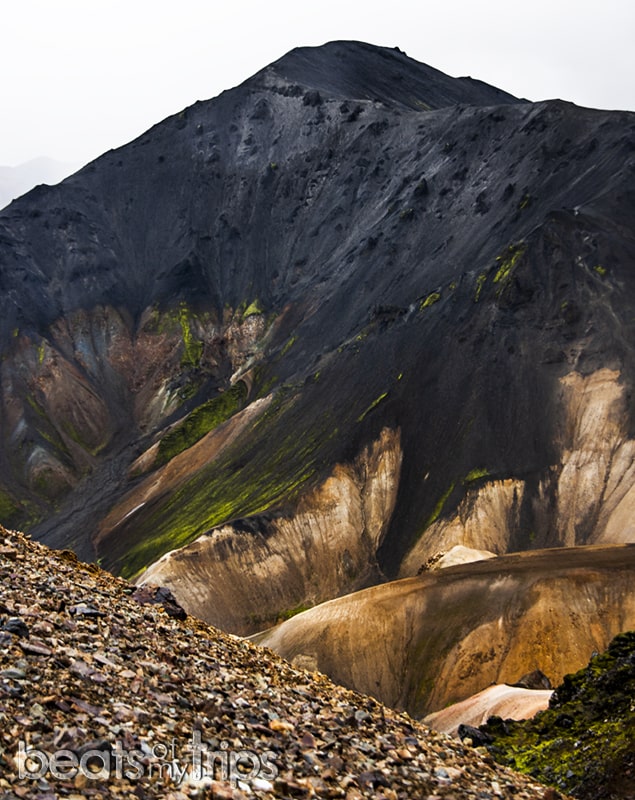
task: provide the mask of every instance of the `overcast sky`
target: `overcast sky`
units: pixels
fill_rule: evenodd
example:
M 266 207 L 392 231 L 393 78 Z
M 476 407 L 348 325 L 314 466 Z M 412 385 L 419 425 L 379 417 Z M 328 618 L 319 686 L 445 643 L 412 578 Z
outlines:
M 234 1 L 172 0 L 0 0 L 0 165 L 14 165 L 42 155 L 81 164 L 136 137 L 153 124 L 199 99 L 207 99 L 235 85 L 297 45 L 318 45 L 333 39 L 356 39 L 403 49 L 411 56 L 455 76 L 470 75 L 532 100 L 560 97 L 587 106 L 635 110 L 635 4 L 630 0 L 548 0 L 463 0 L 347 2 L 343 0 L 246 0 Z

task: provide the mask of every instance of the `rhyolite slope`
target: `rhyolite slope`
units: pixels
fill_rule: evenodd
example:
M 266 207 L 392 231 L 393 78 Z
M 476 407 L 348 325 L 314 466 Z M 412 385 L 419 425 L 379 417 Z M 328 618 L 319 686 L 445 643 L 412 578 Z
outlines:
M 487 722 L 490 717 L 497 716 L 508 719 L 521 720 L 532 718 L 540 711 L 547 708 L 553 691 L 552 689 L 525 688 L 507 684 L 500 684 L 490 686 L 464 700 L 427 715 L 423 722 L 435 730 L 458 736 L 459 732 L 468 739 L 471 732 L 473 734 L 472 744 L 480 745 L 479 736 L 474 734 L 474 728 Z
M 419 576 L 386 583 L 325 602 L 251 638 L 296 664 L 319 670 L 341 684 L 376 697 L 390 706 L 402 709 L 419 718 L 463 700 L 494 684 L 515 683 L 530 671 L 540 670 L 556 685 L 567 674 L 584 666 L 593 652 L 604 650 L 615 635 L 635 627 L 635 545 L 604 547 L 590 546 L 519 553 L 424 573 Z
M 207 591 L 205 618 L 236 631 L 255 630 L 294 610 L 396 575 L 413 575 L 432 555 L 459 545 L 499 553 L 536 547 L 633 540 L 634 473 L 633 410 L 635 121 L 631 113 L 587 110 L 558 100 L 528 104 L 475 80 L 450 78 L 395 51 L 347 41 L 293 51 L 235 89 L 181 111 L 121 149 L 107 153 L 57 187 L 39 187 L 0 212 L 0 349 L 0 518 L 130 577 L 185 544 L 175 576 L 163 569 L 164 583 L 180 580 L 186 562 L 196 567 L 195 592 Z M 226 587 L 217 603 L 209 586 Z M 284 558 L 293 549 L 292 575 Z

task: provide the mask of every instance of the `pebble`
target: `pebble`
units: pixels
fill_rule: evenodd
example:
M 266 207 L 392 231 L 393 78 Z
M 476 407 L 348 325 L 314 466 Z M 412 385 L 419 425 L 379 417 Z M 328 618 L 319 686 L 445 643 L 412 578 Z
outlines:
M 52 656 L 53 650 L 41 641 L 33 640 L 24 642 L 20 641 L 20 646 L 25 653 L 27 654 L 39 656 Z
M 18 617 L 10 617 L 4 624 L 2 629 L 19 637 L 29 637 L 29 629 L 23 620 Z
M 14 680 L 21 680 L 26 678 L 26 673 L 23 669 L 9 668 L 1 671 L 0 673 L 0 677 L 9 679 Z
M 78 603 L 80 604 L 73 605 L 68 608 L 68 612 L 73 616 L 77 615 L 87 617 L 104 617 L 105 613 L 85 603 Z

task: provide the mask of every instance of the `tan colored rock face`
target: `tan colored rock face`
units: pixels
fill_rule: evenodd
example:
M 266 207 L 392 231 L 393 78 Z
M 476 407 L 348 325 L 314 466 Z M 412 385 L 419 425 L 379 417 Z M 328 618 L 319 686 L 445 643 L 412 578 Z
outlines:
M 586 377 L 574 372 L 562 379 L 562 401 L 568 424 L 565 430 L 562 453 L 562 468 L 558 482 L 557 522 L 563 544 L 570 545 L 593 541 L 628 541 L 619 534 L 614 539 L 606 528 L 610 525 L 615 530 L 615 522 L 610 522 L 617 507 L 625 498 L 626 490 L 632 488 L 635 471 L 633 464 L 635 453 L 635 442 L 628 440 L 625 432 L 626 406 L 625 390 L 618 372 L 603 369 Z M 602 519 L 597 518 L 602 510 Z
M 277 618 L 377 580 L 374 557 L 391 517 L 397 494 L 401 456 L 394 434 L 387 431 L 351 465 L 337 465 L 321 487 L 303 496 L 293 512 L 267 521 L 266 528 L 257 535 L 238 526 L 226 526 L 152 565 L 143 579 L 171 587 L 188 610 L 215 624 L 243 633 L 273 623 Z M 554 531 L 536 530 L 537 542 L 550 538 L 565 546 L 580 541 L 625 542 L 635 535 L 635 489 L 635 443 L 625 436 L 626 400 L 619 373 L 605 369 L 587 376 L 571 373 L 561 380 L 557 401 L 562 414 L 560 460 L 542 479 L 540 514 Z M 459 547 L 502 554 L 509 551 L 514 531 L 519 527 L 528 486 L 520 479 L 488 480 L 476 489 L 469 489 L 455 514 L 432 523 L 404 559 L 399 575 L 415 576 L 430 557 Z M 207 445 L 200 443 L 154 474 L 110 515 L 104 531 L 140 504 L 153 498 L 214 455 Z M 550 488 L 554 488 L 558 504 L 548 523 Z M 490 634 L 496 642 L 500 634 L 495 625 Z M 473 635 L 483 639 L 484 630 Z
M 459 725 L 464 724 L 476 727 L 486 722 L 489 717 L 495 715 L 505 719 L 528 719 L 547 707 L 553 690 L 544 690 L 526 689 L 502 684 L 488 688 L 465 700 L 425 716 L 423 722 L 436 730 L 453 735 L 457 734 Z
M 230 377 L 255 359 L 256 346 L 266 333 L 266 319 L 259 313 L 244 317 L 243 311 L 226 308 L 221 320 L 209 312 L 197 313 L 184 303 L 165 311 L 149 306 L 136 321 L 128 312 L 111 306 L 98 306 L 89 311 L 76 310 L 53 322 L 44 336 L 24 335 L 15 329 L 9 352 L 0 365 L 0 416 L 5 449 L 15 450 L 13 462 L 35 498 L 34 508 L 59 502 L 80 480 L 127 447 L 137 441 L 151 444 L 132 466 L 131 473 L 151 470 L 156 450 L 150 437 L 164 434 L 168 420 L 173 424 L 188 413 L 187 401 L 203 386 L 214 396 L 230 387 Z M 133 456 L 128 455 L 111 470 L 113 476 L 121 473 L 121 486 Z M 85 557 L 94 556 L 89 540 L 83 543 Z M 110 519 L 99 527 L 101 531 L 112 523 Z M 139 506 L 145 498 L 132 505 Z
M 567 546 L 589 543 L 623 543 L 635 541 L 635 441 L 627 437 L 627 394 L 618 370 L 601 369 L 587 376 L 572 372 L 561 379 L 556 400 L 561 413 L 560 438 L 556 443 L 560 458 L 541 478 L 538 497 L 531 500 L 544 529 L 533 531 L 537 541 Z M 468 490 L 455 515 L 437 520 L 426 529 L 402 562 L 400 576 L 412 576 L 434 554 L 458 546 L 489 550 L 498 554 L 509 552 L 512 532 L 519 527 L 522 505 L 528 489 L 524 480 L 511 477 L 504 480 L 489 480 L 477 489 Z M 549 501 L 551 493 L 556 498 L 555 511 Z
M 291 660 L 310 664 L 343 684 L 373 694 L 388 704 L 418 716 L 474 695 L 492 683 L 513 682 L 529 671 L 540 669 L 556 684 L 565 674 L 584 666 L 593 650 L 602 650 L 617 632 L 635 627 L 635 546 L 614 546 L 559 549 L 531 552 L 472 563 L 382 585 L 328 602 L 253 638 Z
M 38 493 L 52 499 L 75 485 L 83 474 L 94 467 L 96 454 L 110 443 L 114 430 L 114 422 L 109 408 L 78 365 L 65 356 L 63 347 L 55 348 L 43 343 L 37 349 L 30 340 L 17 337 L 13 361 L 4 360 L 0 366 L 3 400 L 0 415 L 6 423 L 5 435 L 24 463 L 24 470 L 28 483 Z M 38 437 L 28 435 L 27 418 L 37 427 Z
M 256 532 L 225 525 L 190 545 L 166 555 L 147 570 L 138 581 L 169 586 L 189 612 L 211 623 L 236 632 L 253 631 L 275 622 L 278 617 L 360 587 L 374 576 L 376 550 L 385 532 L 395 504 L 401 460 L 400 432 L 384 429 L 376 442 L 362 452 L 353 464 L 338 465 L 323 484 L 303 497 L 294 515 L 276 517 L 266 523 L 266 529 Z
M 518 522 L 525 484 L 521 481 L 512 479 L 503 481 L 491 481 L 478 490 L 467 494 L 454 517 L 437 521 L 428 528 L 403 561 L 400 572 L 401 577 L 416 575 L 422 564 L 435 553 L 447 551 L 459 545 L 469 548 L 502 554 L 508 551 L 510 532 Z
M 143 506 L 175 489 L 205 464 L 220 455 L 227 446 L 243 431 L 246 426 L 266 410 L 270 403 L 271 398 L 264 398 L 252 403 L 221 427 L 210 432 L 184 452 L 175 457 L 162 467 L 154 471 L 131 492 L 122 499 L 103 520 L 95 541 L 97 545 L 103 545 L 111 537 L 117 537 L 119 525 Z M 143 472 L 150 468 L 156 457 L 158 445 L 153 445 L 132 464 L 130 472 Z

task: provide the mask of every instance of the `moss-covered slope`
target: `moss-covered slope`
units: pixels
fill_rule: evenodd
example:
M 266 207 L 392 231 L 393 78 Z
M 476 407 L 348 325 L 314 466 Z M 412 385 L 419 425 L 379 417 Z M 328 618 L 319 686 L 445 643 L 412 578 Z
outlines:
M 615 800 L 635 797 L 635 632 L 627 632 L 616 637 L 605 652 L 592 657 L 587 667 L 572 675 L 567 675 L 552 697 L 549 709 L 526 721 L 516 721 L 491 718 L 486 726 L 481 727 L 494 739 L 489 749 L 497 760 L 584 800 Z

